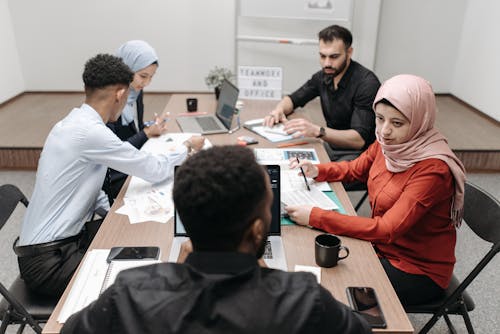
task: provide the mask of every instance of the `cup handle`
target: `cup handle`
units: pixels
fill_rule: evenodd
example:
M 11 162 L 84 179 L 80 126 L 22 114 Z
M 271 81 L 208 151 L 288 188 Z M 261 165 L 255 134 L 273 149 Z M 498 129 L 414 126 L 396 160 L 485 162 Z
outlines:
M 346 259 L 344 258 L 348 257 L 349 253 L 349 251 L 348 247 L 344 246 L 340 246 L 339 252 L 339 254 L 342 249 L 346 251 L 346 252 L 345 256 L 341 257 L 339 255 L 339 260 Z

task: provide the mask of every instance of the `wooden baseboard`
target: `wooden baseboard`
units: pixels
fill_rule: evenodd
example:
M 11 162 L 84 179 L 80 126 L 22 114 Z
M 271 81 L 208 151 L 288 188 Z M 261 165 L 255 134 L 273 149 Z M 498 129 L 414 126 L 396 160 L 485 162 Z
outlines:
M 479 116 L 497 125 L 498 126 L 500 126 L 500 121 L 497 120 L 481 111 L 473 106 L 450 93 L 437 93 L 436 96 L 449 97 L 461 104 Z
M 14 169 L 35 170 L 37 169 L 38 163 L 42 149 L 43 148 L 0 148 L 0 169 Z

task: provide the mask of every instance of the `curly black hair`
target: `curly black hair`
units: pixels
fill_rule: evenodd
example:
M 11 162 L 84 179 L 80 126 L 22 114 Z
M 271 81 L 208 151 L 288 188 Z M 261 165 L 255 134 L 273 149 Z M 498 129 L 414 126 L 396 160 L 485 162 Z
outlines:
M 247 148 L 236 146 L 216 146 L 207 150 L 203 150 L 189 158 L 177 169 L 173 189 L 173 201 L 186 230 L 192 241 L 195 250 L 214 251 L 232 251 L 236 250 L 250 224 L 264 212 L 267 198 L 266 173 L 263 167 L 257 163 L 253 152 Z
M 352 44 L 353 38 L 351 32 L 347 29 L 341 26 L 337 25 L 332 25 L 325 28 L 318 33 L 319 40 L 326 42 L 331 42 L 335 39 L 339 39 L 343 41 L 346 49 L 348 49 Z
M 134 74 L 126 64 L 119 58 L 109 54 L 98 54 L 86 62 L 83 74 L 82 76 L 86 89 L 91 89 L 102 88 L 111 85 L 121 84 L 127 86 L 132 82 Z

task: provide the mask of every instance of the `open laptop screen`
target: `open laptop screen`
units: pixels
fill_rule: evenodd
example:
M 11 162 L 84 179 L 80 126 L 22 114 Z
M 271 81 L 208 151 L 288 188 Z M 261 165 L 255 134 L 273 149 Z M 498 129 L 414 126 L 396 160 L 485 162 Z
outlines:
M 220 93 L 216 110 L 216 115 L 226 128 L 230 130 L 234 112 L 234 108 L 238 99 L 239 89 L 230 82 L 228 80 L 224 80 L 221 86 Z
M 263 167 L 265 167 L 268 173 L 270 178 L 271 188 L 273 193 L 272 216 L 272 220 L 269 235 L 280 235 L 281 222 L 280 207 L 281 203 L 280 194 L 280 165 L 267 165 Z M 174 236 L 177 237 L 184 236 L 188 236 L 185 229 L 178 214 L 177 210 L 175 210 L 174 221 Z

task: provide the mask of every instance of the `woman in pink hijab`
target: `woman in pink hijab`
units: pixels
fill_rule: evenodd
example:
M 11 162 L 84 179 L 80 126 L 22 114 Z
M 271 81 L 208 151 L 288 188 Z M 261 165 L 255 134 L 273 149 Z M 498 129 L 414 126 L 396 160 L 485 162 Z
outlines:
M 451 278 L 455 261 L 454 251 L 456 240 L 455 228 L 460 224 L 463 210 L 465 172 L 462 164 L 450 149 L 445 138 L 434 127 L 436 112 L 435 98 L 430 84 L 422 78 L 412 75 L 398 75 L 386 81 L 379 90 L 373 103 L 376 119 L 376 141 L 357 159 L 353 161 L 313 165 L 309 162 L 291 162 L 291 168 L 302 166 L 306 175 L 320 181 L 336 181 L 351 182 L 357 180 L 367 183 L 372 217 L 349 216 L 311 206 L 290 206 L 286 208 L 292 220 L 301 225 L 308 225 L 332 233 L 371 241 L 390 280 L 403 304 L 407 305 L 423 303 L 439 297 L 447 287 Z

